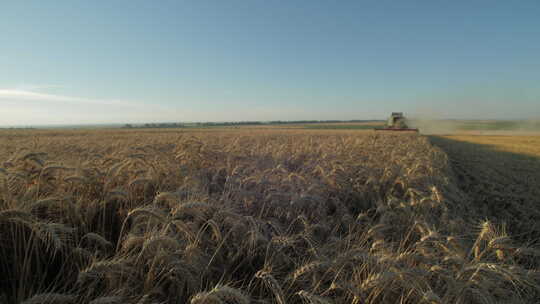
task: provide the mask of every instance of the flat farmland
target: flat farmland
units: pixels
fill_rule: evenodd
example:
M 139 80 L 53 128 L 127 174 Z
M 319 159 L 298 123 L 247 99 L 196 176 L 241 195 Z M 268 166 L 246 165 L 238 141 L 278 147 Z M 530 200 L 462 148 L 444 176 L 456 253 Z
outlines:
M 446 138 L 452 140 L 474 144 L 482 145 L 494 151 L 506 152 L 513 153 L 517 156 L 521 155 L 526 156 L 530 156 L 534 159 L 540 157 L 540 132 L 518 132 L 508 131 L 490 132 L 485 136 L 483 132 L 474 131 L 455 135 L 443 136 Z
M 419 134 L 351 130 L 305 129 L 295 130 L 243 128 L 229 129 L 210 128 L 157 130 L 5 130 L 0 132 L 0 303 L 395 303 L 509 303 L 534 303 L 540 296 L 537 238 L 539 234 L 536 190 L 530 190 L 538 181 L 515 179 L 516 188 L 494 203 L 481 200 L 495 192 L 505 193 L 506 181 L 502 178 L 484 191 L 474 187 L 489 187 L 495 170 L 503 171 L 501 176 L 511 178 L 501 167 L 487 161 L 489 150 L 471 148 L 468 143 L 440 137 L 426 137 Z
M 526 133 L 529 135 L 508 135 L 510 132 L 499 132 L 506 135 L 481 135 L 470 132 L 466 134 L 435 137 L 431 137 L 431 141 L 447 153 L 459 187 L 473 199 L 475 205 L 483 208 L 483 216 L 492 218 L 508 224 L 508 229 L 513 230 L 513 234 L 522 236 L 526 239 L 538 240 L 540 236 L 540 225 L 538 221 L 540 214 L 540 135 L 536 133 Z

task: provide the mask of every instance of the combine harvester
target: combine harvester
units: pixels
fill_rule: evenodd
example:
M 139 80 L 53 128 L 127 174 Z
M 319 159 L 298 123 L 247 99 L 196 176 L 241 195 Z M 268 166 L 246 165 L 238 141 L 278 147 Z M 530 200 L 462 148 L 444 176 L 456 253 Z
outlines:
M 407 120 L 404 116 L 402 112 L 392 112 L 391 116 L 388 119 L 386 125 L 382 128 L 375 128 L 376 131 L 408 131 L 417 132 L 420 131 L 416 128 L 409 128 L 407 124 Z

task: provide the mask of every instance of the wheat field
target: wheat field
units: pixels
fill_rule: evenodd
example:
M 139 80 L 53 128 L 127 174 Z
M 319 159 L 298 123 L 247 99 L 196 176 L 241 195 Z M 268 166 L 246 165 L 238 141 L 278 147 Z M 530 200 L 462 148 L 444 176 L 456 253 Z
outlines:
M 350 130 L 211 130 L 196 131 L 92 130 L 15 130 L 0 132 L 0 303 L 168 303 L 217 304 L 280 303 L 534 303 L 540 296 L 539 251 L 533 239 L 509 233 L 512 229 L 500 218 L 486 218 L 484 209 L 459 187 L 458 179 L 445 152 L 433 145 L 428 138 L 415 134 L 376 133 Z

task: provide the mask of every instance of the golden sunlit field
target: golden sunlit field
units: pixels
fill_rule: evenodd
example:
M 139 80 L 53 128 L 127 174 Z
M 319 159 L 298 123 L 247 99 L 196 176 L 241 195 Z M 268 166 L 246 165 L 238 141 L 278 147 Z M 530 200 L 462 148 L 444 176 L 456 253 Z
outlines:
M 0 303 L 240 303 L 534 303 L 540 296 L 540 284 L 538 239 L 540 232 L 538 153 L 538 138 L 428 137 L 419 134 L 346 130 L 216 129 L 197 130 L 0 130 Z
M 508 152 L 533 156 L 540 157 L 540 132 L 531 132 L 528 134 L 513 135 L 503 132 L 499 132 L 500 135 L 484 135 L 480 136 L 472 134 L 465 134 L 445 136 L 448 139 L 490 146 L 495 150 L 503 152 Z M 508 132 L 512 134 L 517 132 Z

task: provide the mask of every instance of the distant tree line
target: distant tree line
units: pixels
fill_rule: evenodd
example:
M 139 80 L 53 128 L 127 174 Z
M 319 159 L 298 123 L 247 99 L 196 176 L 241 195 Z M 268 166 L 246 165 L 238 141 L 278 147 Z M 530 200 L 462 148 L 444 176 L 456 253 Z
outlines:
M 321 123 L 348 123 L 367 122 L 375 122 L 378 120 L 307 120 L 287 121 L 283 121 L 280 120 L 276 121 L 269 121 L 268 124 L 300 124 Z
M 278 120 L 274 121 L 250 121 L 228 122 L 205 122 L 183 123 L 156 123 L 134 124 L 125 124 L 122 128 L 176 128 L 199 127 L 224 127 L 228 126 L 271 125 L 298 124 L 332 123 L 339 123 L 370 122 L 374 122 L 377 120 L 305 120 L 285 121 Z
M 265 124 L 265 123 L 258 121 L 243 121 L 239 122 L 199 122 L 192 124 L 199 127 L 223 126 L 236 126 L 255 125 L 261 125 Z
M 122 127 L 124 128 L 181 128 L 185 127 L 185 125 L 181 123 L 146 123 L 144 124 L 136 125 L 130 124 L 126 124 Z

